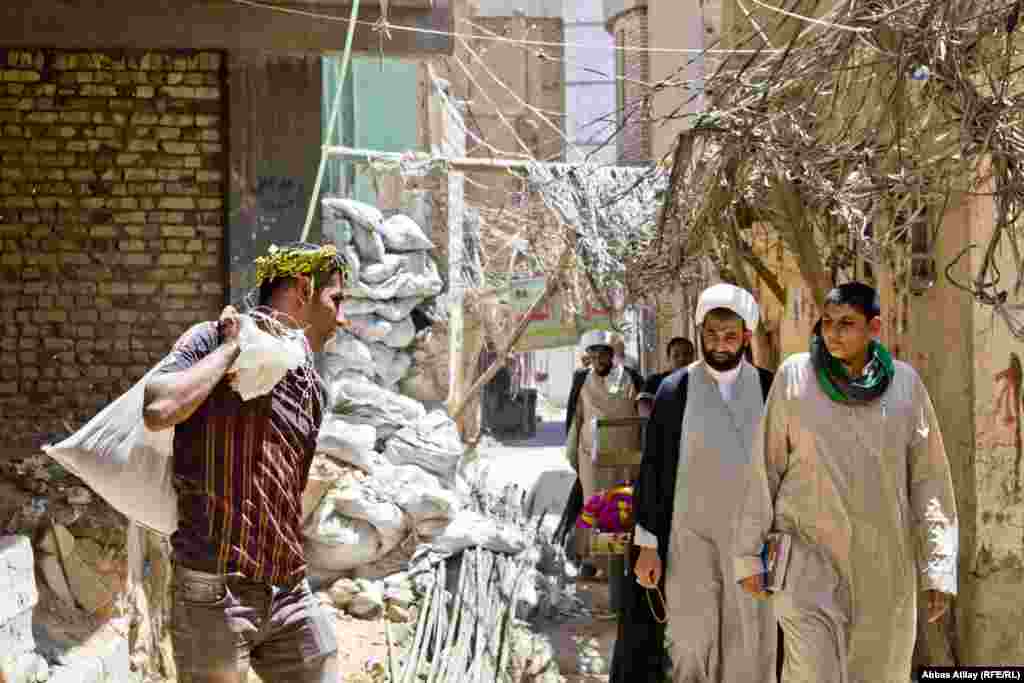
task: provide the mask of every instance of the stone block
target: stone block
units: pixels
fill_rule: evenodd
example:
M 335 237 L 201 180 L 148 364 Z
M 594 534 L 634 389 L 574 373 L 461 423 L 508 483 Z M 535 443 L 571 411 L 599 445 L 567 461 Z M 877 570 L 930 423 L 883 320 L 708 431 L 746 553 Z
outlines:
M 33 552 L 30 539 L 26 536 L 2 536 L 0 540 L 0 624 L 5 623 L 35 606 L 38 601 L 38 593 L 35 581 Z M 0 652 L 4 651 L 0 646 Z
M 44 658 L 32 651 L 18 654 L 6 653 L 0 655 L 0 681 L 7 683 L 37 683 L 41 681 L 47 681 L 49 676 L 49 666 Z
M 31 652 L 35 649 L 35 641 L 32 628 L 32 612 L 31 608 L 17 615 L 0 625 L 0 651 L 6 655 L 14 655 Z

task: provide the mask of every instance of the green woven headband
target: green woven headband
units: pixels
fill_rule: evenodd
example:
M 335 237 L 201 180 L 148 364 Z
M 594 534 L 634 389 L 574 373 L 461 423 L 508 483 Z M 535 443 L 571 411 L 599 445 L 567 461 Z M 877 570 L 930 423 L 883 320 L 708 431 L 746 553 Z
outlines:
M 347 281 L 349 273 L 347 263 L 339 254 L 336 246 L 328 243 L 315 250 L 305 250 L 286 248 L 281 248 L 271 244 L 267 255 L 255 259 L 256 277 L 256 286 L 261 285 L 264 281 L 309 274 L 316 288 L 315 275 L 325 271 L 332 272 L 336 270 L 341 272 L 343 282 Z

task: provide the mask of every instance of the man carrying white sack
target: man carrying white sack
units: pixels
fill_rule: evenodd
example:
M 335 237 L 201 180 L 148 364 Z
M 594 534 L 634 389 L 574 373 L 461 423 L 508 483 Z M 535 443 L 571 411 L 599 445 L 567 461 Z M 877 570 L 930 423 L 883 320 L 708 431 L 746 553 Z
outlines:
M 761 313 L 751 293 L 725 282 L 706 289 L 699 297 L 695 317 L 703 360 L 673 372 L 659 386 L 646 432 L 643 459 L 634 497 L 636 526 L 633 543 L 641 548 L 633 569 L 638 584 L 648 593 L 630 601 L 635 607 L 620 632 L 626 639 L 647 632 L 654 644 L 638 642 L 631 652 L 617 649 L 612 681 L 660 680 L 643 674 L 645 669 L 664 669 L 660 630 L 651 624 L 651 609 L 663 610 L 659 596 L 663 588 L 673 683 L 775 683 L 777 628 L 769 604 L 752 602 L 735 583 L 731 553 L 735 515 L 742 500 L 742 482 L 749 463 L 751 449 L 773 373 L 750 365 L 744 358 Z
M 863 283 L 846 283 L 830 291 L 811 340 L 810 352 L 789 357 L 778 371 L 755 446 L 734 546 L 736 579 L 754 596 L 765 597 L 763 545 L 769 532 L 779 532 L 791 545 L 782 583 L 771 581 L 773 609 L 784 633 L 784 683 L 904 683 L 910 679 L 919 601 L 924 599 L 931 622 L 942 616 L 956 590 L 957 520 L 950 470 L 936 417 L 926 388 L 912 367 L 893 359 L 877 338 L 881 325 L 878 294 Z
M 232 385 L 230 370 L 240 354 L 240 319 L 229 306 L 218 322 L 200 323 L 186 332 L 146 386 L 144 416 L 147 429 L 175 429 L 173 449 L 174 482 L 178 495 L 179 525 L 172 538 L 174 570 L 172 638 L 179 683 L 245 683 L 250 665 L 265 683 L 334 683 L 338 680 L 335 625 L 308 587 L 301 535 L 301 503 L 327 398 L 315 369 L 312 352 L 321 350 L 344 321 L 340 308 L 348 268 L 333 246 L 296 244 L 277 248 L 255 261 L 260 306 L 249 314 L 266 330 L 279 329 L 286 340 L 290 330 L 305 350 L 304 359 L 265 394 L 245 401 Z

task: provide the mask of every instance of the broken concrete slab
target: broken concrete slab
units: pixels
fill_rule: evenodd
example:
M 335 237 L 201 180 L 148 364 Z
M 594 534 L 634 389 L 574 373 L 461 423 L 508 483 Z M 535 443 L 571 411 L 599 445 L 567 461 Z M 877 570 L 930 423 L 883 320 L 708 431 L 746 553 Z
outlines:
M 33 652 L 26 652 L 18 654 L 7 653 L 0 655 L 0 680 L 4 683 L 36 683 L 49 680 L 50 668 L 48 663 L 39 655 Z
M 130 669 L 130 657 L 128 640 L 111 629 L 105 629 L 60 656 L 58 665 L 51 668 L 48 683 L 133 683 L 133 675 Z
M 0 624 L 4 623 L 34 607 L 38 603 L 39 597 L 35 581 L 33 552 L 30 539 L 26 536 L 0 536 Z
M 0 624 L 0 653 L 7 655 L 15 655 L 23 653 L 32 652 L 36 647 L 32 626 L 32 610 L 30 609 L 12 617 L 7 621 Z

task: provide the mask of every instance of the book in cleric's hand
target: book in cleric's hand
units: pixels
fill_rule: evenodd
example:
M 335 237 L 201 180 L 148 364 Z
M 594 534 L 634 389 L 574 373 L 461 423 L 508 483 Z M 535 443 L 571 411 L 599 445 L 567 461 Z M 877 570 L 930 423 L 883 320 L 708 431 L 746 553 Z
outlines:
M 776 532 L 768 535 L 762 550 L 762 561 L 764 569 L 764 589 L 768 592 L 779 592 L 785 588 L 786 576 L 791 557 L 792 545 L 792 536 L 785 533 Z

